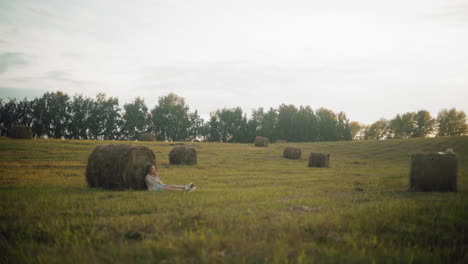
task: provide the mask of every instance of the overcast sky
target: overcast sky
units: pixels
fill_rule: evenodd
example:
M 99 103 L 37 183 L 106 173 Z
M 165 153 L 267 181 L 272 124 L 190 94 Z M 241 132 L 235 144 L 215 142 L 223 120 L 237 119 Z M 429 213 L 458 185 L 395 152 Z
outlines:
M 276 107 L 281 104 L 309 105 L 314 109 L 325 107 L 337 112 L 344 111 L 351 120 L 370 124 L 382 117 L 391 118 L 400 113 L 425 109 L 436 115 L 440 109 L 453 107 L 468 112 L 468 0 L 397 0 L 387 1 L 365 0 L 290 0 L 286 1 L 264 0 L 153 0 L 149 1 L 45 0 L 0 0 L 0 97 L 33 98 L 47 91 L 63 91 L 71 95 L 78 93 L 93 97 L 100 92 L 119 98 L 121 104 L 131 101 L 137 96 L 143 97 L 151 109 L 156 103 L 158 98 L 172 92 L 185 98 L 192 111 L 196 109 L 205 117 L 218 108 L 241 106 L 246 113 L 257 107 Z

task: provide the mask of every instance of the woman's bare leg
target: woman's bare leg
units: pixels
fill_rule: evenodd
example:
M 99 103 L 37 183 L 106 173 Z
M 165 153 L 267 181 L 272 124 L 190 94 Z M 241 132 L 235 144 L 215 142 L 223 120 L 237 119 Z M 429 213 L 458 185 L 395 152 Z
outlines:
M 185 185 L 164 185 L 167 186 L 178 188 L 185 188 Z
M 165 190 L 180 191 L 185 191 L 185 186 L 173 185 L 166 185 L 161 189 Z

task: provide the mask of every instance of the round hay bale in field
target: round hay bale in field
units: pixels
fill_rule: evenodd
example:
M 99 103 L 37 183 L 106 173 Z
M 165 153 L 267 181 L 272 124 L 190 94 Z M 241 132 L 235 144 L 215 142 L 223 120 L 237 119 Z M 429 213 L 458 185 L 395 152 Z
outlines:
M 289 146 L 284 149 L 283 154 L 284 157 L 290 159 L 300 159 L 301 157 L 301 153 L 302 153 L 300 148 L 297 148 Z
M 255 139 L 254 143 L 256 147 L 268 147 L 269 141 L 269 139 L 264 137 L 259 136 L 258 135 Z
M 179 164 L 192 165 L 197 164 L 197 154 L 195 149 L 184 146 L 176 146 L 171 150 L 169 154 L 169 158 L 170 164 Z
M 8 131 L 8 137 L 18 139 L 32 139 L 33 137 L 32 131 L 31 127 L 27 126 L 23 126 L 13 125 Z
M 311 152 L 309 156 L 308 163 L 308 167 L 329 167 L 329 160 L 330 154 L 324 153 L 315 152 Z
M 457 191 L 457 177 L 458 163 L 456 154 L 447 152 L 441 152 L 437 153 L 416 153 L 411 155 L 411 165 L 409 179 L 409 191 Z
M 139 141 L 147 141 L 152 142 L 156 141 L 156 139 L 155 135 L 154 135 L 150 133 L 146 133 L 142 134 L 139 138 Z
M 102 145 L 95 148 L 89 157 L 86 172 L 86 179 L 89 186 L 115 190 L 132 189 L 146 189 L 145 177 L 147 165 L 152 164 L 156 166 L 156 157 L 152 150 L 144 146 L 135 146 L 119 144 Z

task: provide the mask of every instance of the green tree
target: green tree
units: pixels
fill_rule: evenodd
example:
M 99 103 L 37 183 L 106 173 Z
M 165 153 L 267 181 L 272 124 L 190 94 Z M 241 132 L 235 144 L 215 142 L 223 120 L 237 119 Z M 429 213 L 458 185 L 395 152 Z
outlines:
M 433 131 L 434 121 L 427 110 L 421 110 L 416 113 L 414 112 L 408 112 L 401 115 L 399 114 L 389 122 L 389 137 L 399 139 L 406 138 L 425 137 Z
M 261 133 L 263 133 L 262 124 L 263 118 L 265 114 L 263 107 L 260 107 L 260 108 L 252 110 L 252 114 L 250 119 L 248 121 L 250 127 L 254 127 L 255 129 L 255 133 L 256 135 L 266 137 L 266 136 Z
M 42 98 L 35 98 L 32 102 L 33 111 L 32 112 L 33 118 L 32 127 L 32 131 L 35 137 L 43 137 L 47 135 L 47 132 L 49 128 L 48 126 L 48 122 L 46 122 L 47 116 L 45 100 L 41 97 Z
M 385 139 L 388 137 L 389 129 L 389 121 L 385 119 L 382 118 L 364 129 L 364 139 L 369 140 L 367 139 L 381 140 Z
M 94 108 L 95 102 L 91 98 L 85 97 L 82 95 L 75 95 L 71 101 L 69 106 L 70 114 L 70 120 L 68 128 L 69 137 L 75 139 L 89 139 L 89 127 L 91 120 L 91 113 L 93 106 Z
M 314 112 L 310 106 L 300 106 L 292 122 L 293 126 L 293 135 L 294 141 L 300 142 L 315 141 L 317 138 L 319 133 L 317 117 Z
M 316 110 L 316 114 L 318 119 L 319 139 L 321 141 L 334 141 L 339 140 L 338 129 L 338 121 L 337 117 L 334 112 L 328 109 L 322 108 L 318 108 L 320 109 Z
M 438 136 L 451 136 L 462 135 L 467 133 L 467 122 L 466 115 L 463 110 L 458 111 L 454 108 L 450 109 L 451 110 L 444 109 L 440 111 L 437 117 L 438 131 Z
M 189 107 L 185 103 L 185 99 L 174 94 L 170 93 L 171 94 L 159 98 L 158 103 L 151 111 L 151 116 L 155 134 L 157 139 L 164 141 L 184 141 L 189 139 L 189 130 L 191 125 L 189 117 Z
M 278 134 L 278 110 L 271 108 L 265 113 L 263 108 L 258 109 L 254 109 L 252 113 L 252 117 L 249 121 L 249 129 L 252 133 L 251 138 L 252 136 L 252 142 L 254 138 L 255 140 L 255 136 L 261 136 L 269 138 L 272 141 L 279 139 Z
M 400 116 L 399 114 L 393 119 L 389 121 L 389 137 L 391 137 L 397 139 L 408 138 L 413 137 L 413 133 L 415 129 L 415 119 L 416 113 L 410 112 L 408 112 Z
M 432 133 L 434 130 L 435 121 L 431 116 L 429 112 L 425 110 L 420 110 L 415 114 L 414 119 L 415 119 L 414 124 L 415 126 L 413 132 L 413 137 L 425 137 Z
M 31 126 L 33 121 L 33 112 L 32 101 L 28 101 L 27 98 L 22 99 L 24 100 L 18 102 L 17 106 L 16 121 L 17 124 L 25 126 Z
M 26 97 L 22 101 L 17 101 L 14 97 L 13 99 L 9 98 L 7 102 L 0 99 L 0 135 L 6 135 L 9 128 L 14 125 L 32 126 L 33 120 L 33 101 L 28 101 Z
M 220 130 L 220 124 L 217 119 L 216 114 L 217 113 L 210 113 L 210 118 L 209 122 L 205 125 L 204 129 L 206 134 L 206 141 L 213 142 L 222 142 Z
M 351 138 L 354 140 L 362 139 L 362 132 L 364 127 L 359 122 L 353 121 L 351 122 L 350 123 L 350 128 Z
M 46 92 L 41 98 L 34 100 L 33 105 L 33 117 L 34 119 L 32 127 L 35 135 L 39 137 L 44 136 L 51 138 L 68 138 L 68 130 L 70 119 L 70 106 L 69 101 L 70 99 L 68 95 L 60 91 L 53 93 Z
M 189 130 L 189 140 L 192 141 L 201 140 L 205 140 L 204 125 L 204 121 L 199 115 L 197 110 L 194 112 L 189 114 L 190 127 Z
M 294 120 L 298 112 L 298 109 L 293 105 L 289 105 L 283 104 L 279 106 L 278 111 L 278 122 L 277 129 L 278 137 L 281 139 L 291 141 L 296 141 L 300 140 L 296 137 L 294 130 Z
M 237 107 L 238 108 L 216 110 L 218 111 L 211 114 L 210 123 L 210 141 L 229 142 L 246 142 L 253 141 L 248 137 L 247 128 L 247 118 L 243 113 L 241 108 Z
M 4 101 L 0 99 L 0 126 L 1 134 L 3 135 L 7 135 L 7 133 L 10 127 L 16 122 L 17 118 L 17 112 L 18 104 L 16 99 L 12 99 L 10 97 L 8 102 L 4 102 Z
M 105 93 L 99 93 L 96 98 L 91 109 L 91 112 L 89 120 L 89 124 L 90 138 L 94 139 L 109 140 L 114 140 L 119 139 L 120 135 L 119 133 L 122 120 L 121 119 L 119 104 L 117 98 L 111 97 L 107 98 Z
M 337 128 L 338 136 L 339 140 L 342 140 L 349 141 L 353 139 L 350 122 L 345 113 L 344 112 L 340 112 L 337 116 L 338 121 L 337 124 Z
M 148 109 L 145 104 L 144 100 L 139 97 L 136 97 L 133 102 L 124 105 L 124 113 L 122 117 L 123 122 L 122 127 L 121 135 L 123 139 L 128 140 L 137 140 L 140 138 L 141 134 L 147 131 L 147 123 L 148 125 L 147 119 L 149 116 Z

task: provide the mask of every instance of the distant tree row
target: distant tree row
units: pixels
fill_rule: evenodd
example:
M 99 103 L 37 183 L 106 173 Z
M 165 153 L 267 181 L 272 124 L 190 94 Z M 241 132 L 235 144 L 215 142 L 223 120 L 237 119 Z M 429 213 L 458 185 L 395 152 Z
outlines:
M 124 140 L 138 140 L 142 134 L 151 133 L 160 141 L 192 141 L 197 140 L 215 142 L 252 142 L 256 136 L 268 137 L 271 141 L 284 140 L 295 142 L 352 140 L 357 139 L 382 139 L 423 137 L 431 135 L 461 135 L 467 133 L 466 116 L 464 112 L 453 109 L 441 111 L 436 118 L 432 118 L 426 110 L 398 115 L 392 120 L 382 119 L 368 126 L 350 121 L 344 112 L 335 113 L 329 109 L 321 108 L 314 111 L 310 106 L 281 105 L 277 108 L 270 108 L 267 112 L 262 108 L 254 109 L 249 120 L 241 108 L 219 109 L 211 113 L 208 121 L 202 120 L 197 111 L 191 112 L 184 99 L 174 94 L 160 97 L 157 104 L 150 110 L 142 99 L 138 97 L 120 109 L 118 99 L 101 93 L 97 95 L 95 99 L 78 95 L 71 97 L 62 92 L 48 93 L 29 101 L 26 98 L 22 100 L 11 99 L 7 101 L 0 100 L 0 133 L 4 136 L 12 125 L 21 125 L 30 126 L 35 137 L 75 139 Z
M 368 126 L 353 122 L 351 123 L 353 134 L 355 139 L 374 139 L 378 140 L 387 139 L 400 139 L 433 136 L 454 136 L 467 134 L 468 130 L 466 114 L 462 111 L 458 111 L 454 108 L 450 109 L 442 109 L 434 119 L 427 110 L 421 110 L 417 112 L 408 112 L 401 115 L 399 114 L 391 120 L 381 119 Z

